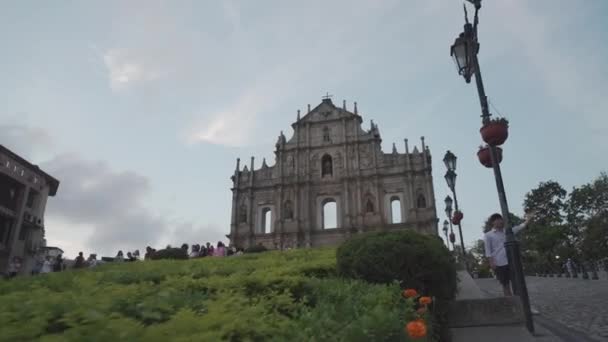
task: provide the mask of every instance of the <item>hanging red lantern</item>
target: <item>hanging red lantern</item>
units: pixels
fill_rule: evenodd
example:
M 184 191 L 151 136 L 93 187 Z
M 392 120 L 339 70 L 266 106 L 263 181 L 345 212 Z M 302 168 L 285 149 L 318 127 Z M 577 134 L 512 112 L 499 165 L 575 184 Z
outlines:
M 508 137 L 508 121 L 504 118 L 497 118 L 489 121 L 482 126 L 480 130 L 481 135 L 483 140 L 488 144 L 494 146 L 502 145 L 506 141 Z
M 452 223 L 456 225 L 460 224 L 460 223 L 463 218 L 463 213 L 460 211 L 455 211 L 452 218 Z
M 451 243 L 455 243 L 455 235 L 452 231 L 449 236 L 450 241 Z
M 482 146 L 477 153 L 478 158 L 481 164 L 488 168 L 492 168 L 492 164 L 490 150 L 489 146 L 485 146 L 485 147 Z M 502 150 L 500 147 L 496 147 L 496 150 L 499 164 L 502 160 Z

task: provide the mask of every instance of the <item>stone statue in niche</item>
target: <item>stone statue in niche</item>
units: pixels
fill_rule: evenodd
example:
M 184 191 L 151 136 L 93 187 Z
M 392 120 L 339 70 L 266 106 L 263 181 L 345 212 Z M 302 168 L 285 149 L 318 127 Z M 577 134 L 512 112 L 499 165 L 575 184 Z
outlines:
M 421 193 L 419 193 L 417 199 L 417 208 L 422 209 L 422 208 L 426 208 L 426 201 L 425 196 Z
M 284 213 L 284 218 L 287 219 L 293 219 L 293 210 L 291 202 L 289 200 L 285 202 Z
M 371 198 L 368 198 L 366 202 L 366 205 L 365 209 L 366 213 L 373 213 L 374 211 L 374 206 L 372 202 Z
M 288 155 L 287 158 L 287 165 L 288 169 L 293 169 L 295 166 L 294 159 L 292 155 Z
M 240 208 L 239 209 L 239 223 L 246 223 L 247 221 L 247 207 L 244 205 L 246 204 L 241 204 Z

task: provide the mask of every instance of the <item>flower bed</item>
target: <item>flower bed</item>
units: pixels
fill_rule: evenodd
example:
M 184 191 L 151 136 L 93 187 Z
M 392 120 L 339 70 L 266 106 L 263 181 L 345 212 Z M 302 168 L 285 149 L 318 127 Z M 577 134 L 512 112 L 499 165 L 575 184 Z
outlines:
M 426 317 L 419 300 L 402 298 L 398 283 L 383 285 L 339 278 L 336 273 L 335 249 L 308 249 L 246 255 L 227 258 L 205 258 L 186 261 L 165 260 L 106 265 L 94 269 L 65 272 L 0 282 L 0 341 L 26 341 L 31 340 L 54 341 L 257 341 L 425 341 L 431 335 L 427 317 L 422 330 L 420 323 L 404 329 L 412 317 Z M 409 332 L 423 334 L 428 337 L 415 337 Z

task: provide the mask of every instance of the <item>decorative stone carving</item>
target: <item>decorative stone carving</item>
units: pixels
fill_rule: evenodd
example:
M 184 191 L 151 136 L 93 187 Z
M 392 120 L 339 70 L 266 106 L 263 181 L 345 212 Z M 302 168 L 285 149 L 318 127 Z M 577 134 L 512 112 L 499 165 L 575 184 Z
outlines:
M 239 217 L 238 222 L 241 223 L 247 223 L 247 208 L 245 204 L 243 202 L 239 208 Z
M 384 153 L 381 148 L 379 128 L 374 124 L 372 130 L 367 132 L 361 127 L 361 117 L 344 109 L 337 109 L 327 97 L 316 108 L 297 120 L 292 126 L 296 135 L 287 140 L 281 135 L 277 142 L 276 159 L 273 166 L 268 166 L 262 159 L 261 167 L 254 172 L 245 167 L 242 172 L 234 172 L 233 189 L 235 196 L 235 220 L 241 224 L 240 232 L 248 231 L 244 223 L 255 224 L 256 228 L 252 235 L 235 233 L 229 237 L 234 245 L 246 248 L 259 242 L 279 248 L 331 245 L 344 241 L 352 230 L 362 231 L 383 229 L 389 223 L 390 213 L 389 195 L 397 193 L 402 198 L 414 197 L 411 207 L 417 207 L 418 189 L 430 189 L 430 168 L 422 168 L 424 158 L 430 158 L 430 151 L 425 148 L 416 154 L 400 154 L 394 147 L 392 153 Z M 403 226 L 391 228 L 400 229 L 410 229 L 435 234 L 437 230 L 435 217 L 426 214 L 435 212 L 425 210 L 425 215 L 411 215 L 406 218 Z M 336 211 L 337 231 L 323 231 L 326 227 L 323 206 L 327 199 L 335 201 L 336 205 L 328 208 Z M 272 234 L 263 234 L 258 227 L 263 221 L 264 208 L 272 208 Z M 433 194 L 425 191 L 420 204 L 432 207 Z M 421 178 L 404 181 L 413 172 Z M 406 156 L 411 163 L 405 164 Z

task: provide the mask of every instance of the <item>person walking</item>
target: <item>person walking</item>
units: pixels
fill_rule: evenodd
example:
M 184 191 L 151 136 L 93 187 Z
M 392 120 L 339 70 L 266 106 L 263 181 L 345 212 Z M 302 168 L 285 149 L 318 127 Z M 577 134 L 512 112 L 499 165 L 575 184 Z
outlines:
M 47 273 L 51 273 L 53 270 L 53 263 L 51 262 L 51 258 L 50 256 L 46 256 L 40 271 L 41 274 Z
M 504 221 L 502 215 L 496 213 L 490 216 L 489 221 L 491 229 L 484 234 L 484 239 L 485 255 L 489 262 L 490 266 L 496 275 L 497 279 L 502 286 L 504 295 L 507 296 L 512 296 L 510 270 L 506 251 L 504 246 L 506 239 L 504 229 Z M 526 214 L 523 223 L 512 228 L 514 234 L 516 234 L 527 226 L 529 222 L 532 218 L 532 214 Z

